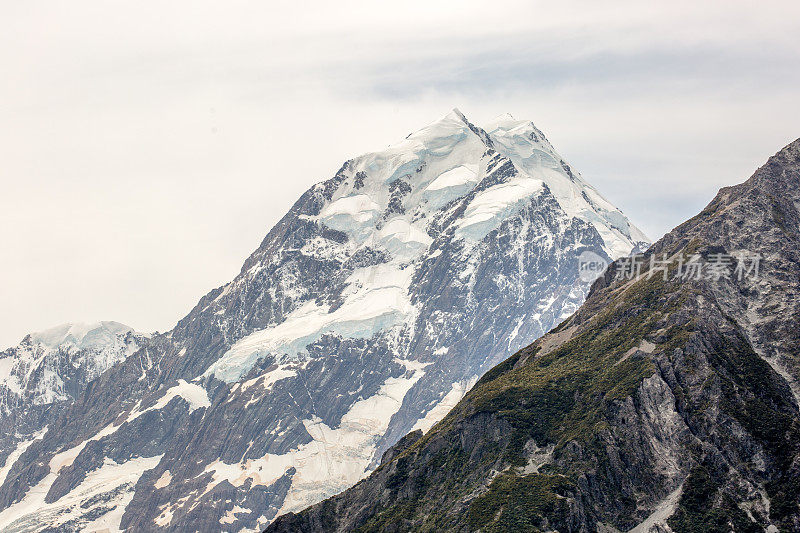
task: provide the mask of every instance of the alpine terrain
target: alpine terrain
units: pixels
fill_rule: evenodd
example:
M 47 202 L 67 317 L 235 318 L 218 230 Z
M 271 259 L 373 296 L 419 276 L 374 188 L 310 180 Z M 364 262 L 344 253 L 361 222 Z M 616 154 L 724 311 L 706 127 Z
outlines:
M 231 282 L 208 293 L 172 331 L 162 334 L 105 337 L 99 349 L 82 345 L 89 335 L 31 337 L 3 354 L 2 481 L 0 488 L 0 528 L 4 531 L 80 530 L 177 531 L 261 530 L 278 515 L 302 509 L 350 487 L 374 469 L 387 449 L 412 430 L 429 431 L 488 369 L 537 338 L 578 309 L 590 287 L 578 276 L 578 257 L 588 250 L 609 261 L 647 246 L 645 236 L 566 164 L 534 124 L 504 116 L 480 128 L 456 111 L 387 149 L 348 160 L 332 178 L 310 188 L 270 232 Z M 643 358 L 636 356 L 619 368 L 627 370 Z
M 4 430 L 0 436 L 1 457 L 15 450 L 19 453 L 24 449 L 25 441 L 19 441 L 22 436 L 31 435 L 44 427 L 48 418 L 52 418 L 55 412 L 66 407 L 85 390 L 88 384 L 113 365 L 135 352 L 146 339 L 145 335 L 136 332 L 131 328 L 120 323 L 107 321 L 94 324 L 66 324 L 47 330 L 30 334 L 17 346 L 0 352 L 0 426 Z M 13 461 L 5 459 L 6 468 L 0 471 L 1 481 Z
M 800 328 L 800 143 L 798 139 L 775 155 L 744 184 L 723 189 L 703 211 L 655 243 L 640 260 L 620 260 L 595 282 L 584 305 L 555 329 L 486 373 L 444 419 L 426 432 L 412 431 L 384 455 L 382 463 L 370 476 L 347 491 L 301 512 L 279 517 L 267 531 L 370 531 L 753 532 L 800 531 Z

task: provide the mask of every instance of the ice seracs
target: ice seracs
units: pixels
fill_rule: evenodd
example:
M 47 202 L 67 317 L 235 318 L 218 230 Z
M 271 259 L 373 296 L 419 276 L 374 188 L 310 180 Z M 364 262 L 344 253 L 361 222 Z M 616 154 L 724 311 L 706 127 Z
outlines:
M 30 338 L 32 343 L 40 343 L 52 348 L 56 348 L 60 346 L 70 346 L 79 348 L 102 347 L 114 342 L 117 335 L 133 332 L 132 328 L 118 322 L 110 321 L 103 321 L 94 323 L 67 323 L 42 331 L 31 333 Z
M 92 323 L 68 323 L 27 335 L 19 345 L 0 352 L 0 393 L 0 410 L 25 409 L 27 405 L 47 405 L 59 401 L 69 400 L 89 382 L 103 372 L 135 351 L 146 336 L 121 323 L 110 321 Z
M 592 224 L 598 231 L 615 257 L 627 255 L 630 251 L 629 243 L 649 242 L 648 238 L 639 229 L 632 225 L 624 214 L 604 198 L 560 157 L 542 132 L 531 121 L 515 120 L 509 113 L 498 117 L 486 126 L 486 131 L 492 139 L 495 149 L 507 156 L 520 169 L 527 174 L 541 178 L 567 215 L 579 218 Z

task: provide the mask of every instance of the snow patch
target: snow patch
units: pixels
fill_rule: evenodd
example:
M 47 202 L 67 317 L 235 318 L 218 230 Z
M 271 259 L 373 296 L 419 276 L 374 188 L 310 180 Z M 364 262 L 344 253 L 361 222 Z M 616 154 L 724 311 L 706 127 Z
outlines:
M 5 482 L 10 471 L 13 466 L 19 458 L 33 442 L 43 437 L 47 431 L 47 426 L 33 435 L 31 439 L 19 442 L 14 450 L 7 456 L 3 465 L 0 469 L 0 487 L 2 487 Z
M 365 194 L 358 195 L 341 198 L 327 205 L 320 213 L 318 218 L 327 226 L 333 229 L 347 233 L 355 233 L 359 234 L 370 231 L 368 226 L 379 216 L 381 210 L 379 205 Z
M 155 483 L 154 486 L 157 489 L 163 488 L 167 486 L 171 483 L 172 476 L 169 470 L 166 470 L 159 478 Z
M 31 333 L 31 341 L 53 348 L 67 345 L 82 349 L 102 347 L 112 343 L 117 335 L 124 334 L 134 331 L 131 327 L 112 321 L 103 321 L 95 323 L 66 323 L 43 331 Z
M 394 254 L 404 256 L 415 255 L 424 250 L 428 249 L 434 240 L 426 233 L 402 218 L 396 218 L 391 220 L 380 229 L 377 235 L 378 241 L 383 247 Z
M 316 417 L 302 421 L 313 440 L 285 454 L 270 454 L 236 464 L 228 464 L 218 460 L 206 466 L 203 473 L 212 472 L 212 479 L 205 490 L 205 494 L 222 481 L 226 481 L 237 487 L 241 486 L 249 480 L 252 485 L 270 485 L 279 479 L 292 467 L 296 469 L 291 486 L 279 514 L 303 508 L 347 488 L 366 476 L 378 442 L 387 429 L 392 416 L 399 410 L 405 396 L 411 388 L 424 374 L 424 368 L 432 363 L 396 359 L 407 369 L 405 375 L 387 378 L 374 396 L 355 402 L 341 420 L 338 428 L 332 429 Z
M 279 381 L 297 375 L 297 371 L 286 367 L 291 365 L 280 365 L 277 369 L 273 370 L 255 378 L 246 381 L 241 384 L 240 390 L 243 392 L 247 390 L 254 385 L 260 382 L 262 388 L 266 391 L 271 390 L 272 386 Z
M 462 219 L 458 222 L 456 236 L 481 241 L 488 233 L 497 228 L 508 218 L 517 211 L 535 194 L 543 190 L 543 181 L 527 177 L 516 177 L 505 183 L 498 184 L 478 193 L 469 203 Z
M 148 458 L 140 457 L 119 464 L 105 457 L 103 465 L 88 474 L 78 486 L 54 502 L 46 503 L 45 498 L 61 467 L 65 466 L 66 461 L 51 461 L 51 472 L 27 492 L 22 500 L 0 512 L 0 529 L 21 532 L 32 532 L 42 530 L 45 526 L 55 529 L 69 521 L 86 517 L 81 526 L 82 531 L 120 531 L 120 522 L 127 506 L 133 498 L 135 485 L 144 472 L 153 468 L 158 464 L 162 456 Z M 54 463 L 62 463 L 60 467 L 53 468 Z
M 251 369 L 259 359 L 268 355 L 298 359 L 305 351 L 306 347 L 326 334 L 339 335 L 346 338 L 370 338 L 378 332 L 387 330 L 396 325 L 413 320 L 415 309 L 409 300 L 408 289 L 414 270 L 410 268 L 403 269 L 393 264 L 381 264 L 355 270 L 348 279 L 348 287 L 343 293 L 344 303 L 331 313 L 328 306 L 319 306 L 310 300 L 288 315 L 284 322 L 270 328 L 257 331 L 238 341 L 205 372 L 204 376 L 212 375 L 228 383 L 236 382 Z
M 443 173 L 432 182 L 424 189 L 427 191 L 440 191 L 447 188 L 454 187 L 473 186 L 479 181 L 477 175 L 477 165 L 461 165 Z
M 249 514 L 252 510 L 243 508 L 237 505 L 236 505 L 231 509 L 226 512 L 226 514 L 218 521 L 222 524 L 230 524 L 234 523 L 237 519 L 236 514 L 244 513 Z
M 477 375 L 467 380 L 452 383 L 451 388 L 443 398 L 420 419 L 415 424 L 410 431 L 420 429 L 425 433 L 444 417 L 465 395 L 474 385 L 478 379 Z
M 199 385 L 193 383 L 189 383 L 180 378 L 177 385 L 170 387 L 163 396 L 158 399 L 155 404 L 143 410 L 139 410 L 138 407 L 127 417 L 126 422 L 131 422 L 149 411 L 160 410 L 167 406 L 173 398 L 179 397 L 185 400 L 189 405 L 190 413 L 200 408 L 208 408 L 211 404 L 205 389 Z
M 463 196 L 473 189 L 476 184 L 480 181 L 479 174 L 480 169 L 479 165 L 466 163 L 443 173 L 425 187 L 422 192 L 421 195 L 430 210 L 437 210 L 454 200 Z

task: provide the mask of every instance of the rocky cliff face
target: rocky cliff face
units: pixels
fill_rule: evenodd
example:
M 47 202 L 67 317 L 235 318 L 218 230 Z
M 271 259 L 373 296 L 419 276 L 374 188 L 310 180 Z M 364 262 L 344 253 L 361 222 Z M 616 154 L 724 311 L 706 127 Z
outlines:
M 589 286 L 578 278 L 578 256 L 586 250 L 608 259 L 629 254 L 645 237 L 565 163 L 538 129 L 528 122 L 502 117 L 481 129 L 456 111 L 386 150 L 349 160 L 332 178 L 309 189 L 266 237 L 233 281 L 209 293 L 171 332 L 148 339 L 139 349 L 91 382 L 66 410 L 37 420 L 47 433 L 14 437 L 7 477 L 0 488 L 0 527 L 11 531 L 122 529 L 137 531 L 236 531 L 261 529 L 280 513 L 301 509 L 351 486 L 374 468 L 385 450 L 413 428 L 427 430 L 451 408 L 486 370 L 570 315 L 582 303 Z
M 375 473 L 349 490 L 297 514 L 280 517 L 267 531 L 578 531 L 582 532 L 645 531 L 800 531 L 800 417 L 797 386 L 800 367 L 800 139 L 777 153 L 744 184 L 722 189 L 708 207 L 651 247 L 641 262 L 642 277 L 635 276 L 634 262 L 618 262 L 597 282 L 582 308 L 551 332 L 486 373 L 445 418 L 426 433 L 409 433 L 385 458 Z

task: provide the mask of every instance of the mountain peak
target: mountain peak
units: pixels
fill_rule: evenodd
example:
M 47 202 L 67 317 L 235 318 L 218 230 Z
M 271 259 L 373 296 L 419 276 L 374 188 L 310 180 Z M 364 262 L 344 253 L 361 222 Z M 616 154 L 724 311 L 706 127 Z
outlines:
M 532 122 L 515 120 L 509 113 L 497 118 L 484 129 L 470 122 L 457 107 L 445 116 L 381 151 L 363 155 L 352 160 L 347 172 L 353 176 L 332 193 L 332 204 L 323 207 L 318 219 L 332 228 L 349 234 L 362 243 L 389 218 L 413 218 L 419 231 L 411 232 L 419 237 L 425 233 L 424 225 L 441 207 L 480 186 L 481 177 L 491 157 L 498 156 L 509 165 L 509 174 L 502 179 L 514 181 L 496 192 L 499 196 L 491 201 L 492 207 L 474 205 L 481 212 L 469 221 L 482 220 L 477 237 L 481 238 L 506 216 L 506 209 L 515 210 L 545 185 L 567 215 L 592 224 L 607 244 L 611 257 L 626 256 L 632 248 L 648 240 L 619 210 L 604 198 L 567 164 Z M 395 210 L 402 203 L 408 206 L 405 214 Z M 472 234 L 459 228 L 458 235 Z M 396 187 L 409 187 L 405 193 Z
M 499 123 L 499 124 L 515 122 L 520 122 L 510 113 L 502 113 L 490 121 L 487 125 L 487 129 L 492 129 L 488 124 L 494 124 Z
M 80 322 L 66 323 L 44 330 L 32 333 L 28 336 L 32 342 L 42 344 L 51 348 L 67 345 L 84 348 L 108 344 L 116 335 L 134 332 L 133 328 L 121 323 L 113 321 L 102 321 L 93 323 L 86 323 Z
M 469 121 L 463 113 L 456 107 L 454 107 L 448 115 L 454 115 L 463 121 L 464 123 L 469 124 Z
M 4 416 L 16 417 L 20 411 L 19 406 L 27 404 L 31 408 L 46 409 L 55 404 L 73 400 L 98 376 L 136 351 L 147 336 L 136 333 L 132 328 L 118 322 L 104 321 L 93 323 L 67 323 L 44 330 L 28 334 L 18 345 L 0 352 L 0 425 Z M 19 430 L 25 426 L 24 422 L 19 422 Z

